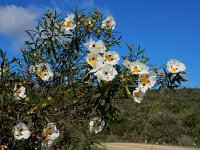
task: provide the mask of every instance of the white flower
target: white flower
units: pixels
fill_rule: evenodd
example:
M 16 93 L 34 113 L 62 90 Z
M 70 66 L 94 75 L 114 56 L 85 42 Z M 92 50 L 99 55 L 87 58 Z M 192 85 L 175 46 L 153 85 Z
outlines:
M 147 90 L 152 88 L 156 83 L 156 76 L 158 75 L 154 74 L 156 73 L 150 72 L 147 74 L 143 74 L 139 76 L 139 87 L 142 92 L 146 92 Z
M 146 74 L 150 71 L 149 70 L 148 66 L 147 66 L 139 61 L 137 60 L 138 61 L 134 61 L 131 65 L 131 72 L 134 74 Z
M 65 19 L 64 23 L 63 24 L 63 28 L 68 31 L 71 30 L 72 30 L 77 26 L 74 24 L 73 23 L 75 15 L 72 13 L 70 15 L 69 13 Z
M 30 67 L 29 65 L 29 72 L 31 73 L 35 73 L 36 72 L 36 68 L 35 65 L 31 65 Z
M 109 16 L 104 20 L 102 22 L 102 28 L 109 29 L 115 29 L 116 23 L 114 20 L 115 19 L 111 16 Z
M 124 66 L 130 70 L 131 70 L 131 67 L 132 65 L 134 63 L 126 59 L 124 59 L 123 64 Z
M 15 84 L 14 91 L 14 97 L 17 99 L 25 98 L 26 97 L 25 92 L 26 91 L 25 87 L 21 85 Z
M 30 135 L 30 132 L 28 128 L 23 122 L 19 122 L 14 128 L 14 135 L 15 139 L 19 140 L 24 139 L 28 139 Z
M 136 88 L 133 92 L 132 96 L 133 96 L 135 102 L 140 103 L 141 103 L 141 102 L 143 99 L 145 95 L 144 91 L 143 93 L 139 88 Z
M 98 117 L 93 118 L 89 123 L 89 126 L 90 132 L 95 132 L 95 134 L 96 134 L 101 131 L 102 131 L 103 127 L 105 126 L 105 122 Z
M 43 134 L 45 137 L 47 139 L 52 141 L 58 138 L 60 134 L 58 129 L 56 127 L 55 123 L 51 123 L 47 124 L 47 127 L 43 130 Z
M 104 55 L 105 63 L 113 65 L 117 64 L 119 62 L 120 58 L 118 53 L 114 51 L 108 51 L 110 52 L 105 52 Z
M 45 81 L 49 80 L 49 78 L 53 77 L 53 73 L 48 65 L 43 63 L 39 63 L 41 64 L 37 65 L 37 71 L 36 72 L 39 77 L 43 80 Z
M 101 56 L 97 53 L 91 52 L 93 53 L 88 53 L 86 59 L 87 63 L 94 68 L 89 72 L 94 72 L 98 70 L 98 68 L 102 66 L 103 64 L 103 57 Z
M 103 53 L 106 51 L 106 48 L 102 40 L 100 40 L 96 42 L 91 38 L 90 38 L 89 42 L 85 43 L 85 45 L 88 49 L 90 52 Z
M 56 140 L 60 135 L 58 128 L 57 130 L 55 123 L 49 123 L 48 125 L 47 123 L 47 127 L 43 130 L 43 136 L 46 138 L 42 141 L 41 145 L 41 149 L 44 150 L 52 145 L 55 139 Z
M 118 74 L 116 70 L 113 66 L 108 64 L 104 64 L 101 68 L 101 69 L 97 71 L 94 75 L 97 76 L 97 79 L 100 83 L 100 80 L 106 81 L 109 82 L 107 81 L 112 81 L 114 77 Z
M 172 59 L 168 61 L 167 64 L 167 68 L 169 72 L 174 73 L 184 72 L 186 68 L 184 63 L 180 62 L 181 61 L 174 59 Z

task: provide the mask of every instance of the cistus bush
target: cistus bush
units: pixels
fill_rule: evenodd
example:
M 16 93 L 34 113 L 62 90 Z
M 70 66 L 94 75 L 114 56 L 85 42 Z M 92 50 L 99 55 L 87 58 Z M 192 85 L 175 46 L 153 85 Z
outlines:
M 90 146 L 98 142 L 96 135 L 104 129 L 109 129 L 109 125 L 114 123 L 117 124 L 122 118 L 122 112 L 115 106 L 115 102 L 130 98 L 137 103 L 141 103 L 148 90 L 154 87 L 157 87 L 163 90 L 174 90 L 182 85 L 180 84 L 185 81 L 184 76 L 186 67 L 182 62 L 172 59 L 167 62 L 166 66 L 161 67 L 155 66 L 147 66 L 148 58 L 144 56 L 145 50 L 128 43 L 129 55 L 121 57 L 115 50 L 116 46 L 120 46 L 122 35 L 116 31 L 117 24 L 112 16 L 105 16 L 95 8 L 94 11 L 90 12 L 75 10 L 68 13 L 66 17 L 62 16 L 56 11 L 52 11 L 48 10 L 38 22 L 35 28 L 26 31 L 29 37 L 25 42 L 26 46 L 21 48 L 23 59 L 14 58 L 10 61 L 6 58 L 6 54 L 1 49 L 1 78 L 0 82 L 1 86 L 0 95 L 1 102 L 0 109 L 0 137 L 1 150 L 6 148 L 15 150 L 40 149 L 90 149 Z M 160 123 L 167 118 L 160 117 Z M 123 58 L 123 64 L 119 63 Z M 153 118 L 151 124 L 154 126 Z M 165 126 L 160 127 L 165 128 Z

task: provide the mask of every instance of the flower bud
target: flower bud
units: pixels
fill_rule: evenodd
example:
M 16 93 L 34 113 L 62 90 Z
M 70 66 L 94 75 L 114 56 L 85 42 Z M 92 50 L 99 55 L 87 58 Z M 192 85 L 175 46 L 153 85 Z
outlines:
M 86 17 L 86 14 L 84 13 L 81 15 L 84 17 Z
M 164 73 L 162 72 L 160 72 L 160 76 L 164 76 Z
M 22 53 L 26 53 L 26 49 L 25 48 L 21 48 Z
M 74 66 L 70 69 L 75 70 L 76 70 L 76 67 Z
M 80 21 L 81 22 L 85 22 L 86 19 L 85 18 L 81 18 Z
M 54 74 L 54 78 L 58 78 L 59 77 L 58 74 Z
M 97 14 L 99 13 L 97 9 L 94 9 L 94 13 Z
M 144 63 L 148 61 L 148 59 L 144 57 L 142 59 L 142 63 Z
M 42 105 L 43 108 L 47 106 L 46 102 L 45 104 L 44 102 Z
M 61 28 L 63 24 L 63 22 L 59 21 L 58 20 L 58 24 L 57 22 L 59 28 Z
M 60 59 L 61 62 L 66 62 L 66 59 L 62 58 L 64 59 Z
M 11 105 L 7 104 L 5 106 L 5 111 L 8 112 L 12 112 L 10 110 L 10 106 Z
M 130 50 L 134 49 L 133 48 L 133 44 L 130 44 L 129 47 Z
M 98 34 L 102 31 L 98 29 L 97 32 Z
M 5 86 L 8 87 L 10 86 L 10 83 L 6 83 Z
M 157 70 L 158 68 L 155 64 L 153 68 L 155 70 Z
M 35 51 L 33 55 L 35 58 L 37 55 L 37 53 Z
M 51 17 L 51 12 L 48 8 L 47 12 L 47 16 L 50 17 Z
M 29 102 L 30 100 L 29 96 L 28 98 L 27 96 L 25 99 L 26 102 Z
M 47 98 L 50 102 L 53 98 L 51 96 L 48 96 Z

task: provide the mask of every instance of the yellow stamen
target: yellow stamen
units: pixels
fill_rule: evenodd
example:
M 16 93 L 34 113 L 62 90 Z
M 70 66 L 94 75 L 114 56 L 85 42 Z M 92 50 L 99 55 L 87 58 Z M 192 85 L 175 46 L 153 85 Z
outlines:
M 107 60 L 105 61 L 111 62 L 113 59 L 111 55 L 106 55 L 105 59 Z
M 145 85 L 150 82 L 148 76 L 146 75 L 141 76 L 141 80 L 140 78 L 142 84 Z
M 98 124 L 98 123 L 95 119 L 93 122 L 93 126 L 97 126 Z
M 140 70 L 136 65 L 132 71 L 135 73 L 141 72 L 140 71 Z
M 134 96 L 137 97 L 139 97 L 139 92 L 134 92 Z
M 106 21 L 106 26 L 107 28 L 110 27 L 110 21 Z
M 89 62 L 92 66 L 97 62 L 95 60 L 89 60 Z
M 72 21 L 70 19 L 69 21 L 65 21 L 63 26 L 66 27 L 71 27 Z
M 45 72 L 44 71 L 40 71 L 39 75 L 40 77 L 44 77 L 45 76 Z
M 175 67 L 171 67 L 171 72 L 174 73 L 175 73 L 177 69 Z
M 44 134 L 48 136 L 49 135 L 51 135 L 52 130 L 49 126 L 49 128 L 45 128 L 44 130 Z
M 19 95 L 21 92 L 22 91 L 18 89 L 17 91 L 16 89 L 15 95 L 18 96 L 19 96 Z

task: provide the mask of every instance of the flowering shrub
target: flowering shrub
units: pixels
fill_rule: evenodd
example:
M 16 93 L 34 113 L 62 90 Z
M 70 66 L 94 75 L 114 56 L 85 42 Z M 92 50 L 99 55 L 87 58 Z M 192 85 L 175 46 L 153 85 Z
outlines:
M 95 135 L 105 128 L 109 128 L 109 123 L 116 123 L 120 121 L 121 117 L 119 109 L 115 108 L 113 104 L 117 101 L 128 97 L 132 99 L 137 103 L 141 103 L 148 90 L 157 86 L 161 89 L 174 90 L 180 86 L 182 82 L 186 81 L 183 76 L 185 69 L 185 65 L 177 60 L 170 60 L 165 67 L 159 68 L 155 65 L 152 69 L 145 64 L 149 59 L 144 56 L 144 50 L 139 47 L 135 49 L 132 44 L 128 45 L 129 55 L 123 58 L 123 65 L 119 64 L 121 58 L 118 52 L 112 51 L 116 46 L 120 46 L 121 35 L 116 30 L 116 23 L 113 17 L 109 16 L 106 18 L 95 8 L 91 14 L 76 10 L 72 12 L 64 19 L 55 11 L 48 10 L 43 17 L 38 23 L 35 29 L 26 31 L 30 38 L 26 43 L 26 48 L 22 48 L 23 59 L 19 60 L 15 58 L 10 61 L 6 59 L 6 54 L 1 51 L 1 89 L 0 94 L 1 98 L 0 121 L 1 128 L 0 129 L 1 137 L 0 139 L 1 149 L 9 148 L 10 149 L 47 149 L 51 148 L 68 149 L 90 149 L 90 145 L 97 143 Z M 162 68 L 164 72 L 161 72 Z

